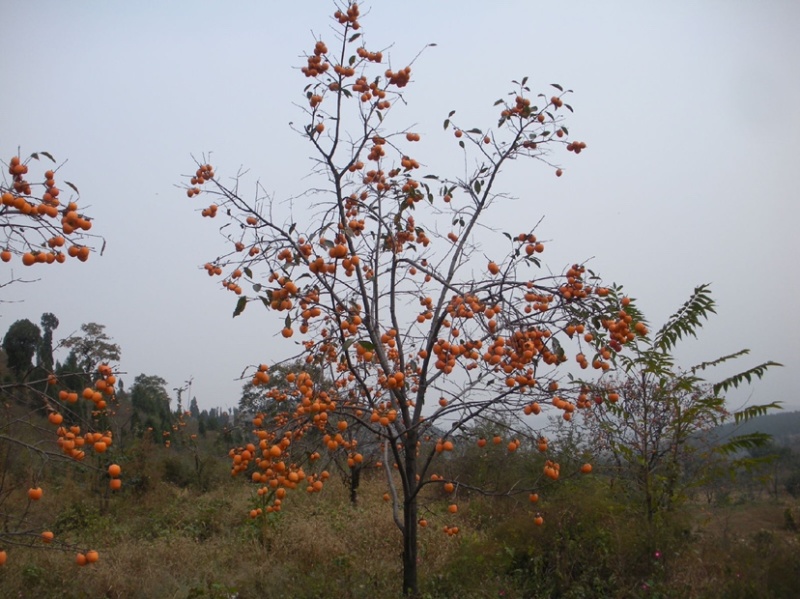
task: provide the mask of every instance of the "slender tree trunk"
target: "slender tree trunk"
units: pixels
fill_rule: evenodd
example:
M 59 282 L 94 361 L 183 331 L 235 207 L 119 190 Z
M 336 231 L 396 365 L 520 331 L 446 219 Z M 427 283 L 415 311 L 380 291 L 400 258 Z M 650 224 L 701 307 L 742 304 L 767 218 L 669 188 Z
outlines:
M 416 454 L 417 438 L 416 431 L 408 431 L 405 447 L 405 479 L 403 487 L 404 497 L 403 532 L 403 595 L 417 598 L 419 592 L 418 587 L 418 576 L 417 563 L 418 549 L 417 545 L 418 539 L 418 527 L 417 523 L 418 515 L 417 492 L 418 483 L 416 479 L 417 471 L 417 459 Z
M 362 465 L 357 464 L 350 470 L 350 498 L 351 504 L 355 506 L 358 502 L 358 490 L 360 483 L 360 477 Z
M 403 589 L 404 595 L 414 597 L 418 596 L 417 547 L 417 534 L 418 530 L 417 521 L 417 498 L 415 496 L 405 502 L 404 509 L 403 554 Z

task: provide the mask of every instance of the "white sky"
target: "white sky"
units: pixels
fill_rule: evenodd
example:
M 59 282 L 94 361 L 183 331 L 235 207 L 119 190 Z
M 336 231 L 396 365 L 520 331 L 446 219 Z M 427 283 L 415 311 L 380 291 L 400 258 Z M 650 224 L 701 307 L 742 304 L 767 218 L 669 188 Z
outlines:
M 398 129 L 411 125 L 424 136 L 417 158 L 431 170 L 460 164 L 457 149 L 440 125 L 452 108 L 460 124 L 486 128 L 497 122 L 493 102 L 512 89 L 509 81 L 527 76 L 534 91 L 552 92 L 546 85 L 555 81 L 575 91 L 570 100 L 576 111 L 567 122 L 573 137 L 589 144 L 586 153 L 559 156 L 567 171 L 561 180 L 535 162 L 509 172 L 502 188 L 519 199 L 494 216 L 513 231 L 521 213 L 532 223 L 545 216 L 539 234 L 550 242 L 543 258 L 552 270 L 593 257 L 589 265 L 607 280 L 622 283 L 655 325 L 661 324 L 698 284 L 710 282 L 719 310 L 696 342 L 683 345 L 686 364 L 749 348 L 753 354 L 738 363 L 740 369 L 772 359 L 786 364 L 753 388 L 752 401 L 783 401 L 788 408 L 800 409 L 800 315 L 795 301 L 800 293 L 798 222 L 800 111 L 800 3 L 791 0 L 632 2 L 449 2 L 376 0 L 362 22 L 369 49 L 387 48 L 393 67 L 402 67 L 430 42 L 434 42 L 414 64 L 407 107 L 392 121 Z M 236 405 L 242 385 L 236 380 L 246 365 L 279 360 L 294 348 L 275 335 L 283 318 L 254 304 L 231 320 L 235 299 L 199 268 L 224 250 L 214 224 L 195 212 L 204 202 L 190 201 L 175 185 L 194 170 L 191 154 L 213 153 L 211 161 L 223 177 L 244 164 L 278 199 L 302 191 L 310 147 L 287 127 L 290 120 L 301 121 L 302 88 L 309 82 L 297 71 L 318 33 L 332 45 L 330 2 L 149 2 L 4 0 L 0 52 L 0 153 L 6 161 L 21 145 L 24 153 L 45 149 L 68 163 L 61 172 L 81 189 L 81 203 L 108 244 L 104 256 L 58 266 L 15 267 L 14 275 L 41 276 L 40 282 L 3 288 L 0 309 L 0 335 L 19 317 L 37 321 L 48 310 L 62 320 L 56 338 L 65 337 L 86 322 L 100 322 L 122 349 L 121 367 L 128 385 L 139 372 L 163 376 L 173 388 L 193 376 L 193 392 L 202 408 Z M 10 277 L 9 265 L 1 265 L 0 280 Z M 739 402 L 749 399 L 750 390 L 732 396 Z

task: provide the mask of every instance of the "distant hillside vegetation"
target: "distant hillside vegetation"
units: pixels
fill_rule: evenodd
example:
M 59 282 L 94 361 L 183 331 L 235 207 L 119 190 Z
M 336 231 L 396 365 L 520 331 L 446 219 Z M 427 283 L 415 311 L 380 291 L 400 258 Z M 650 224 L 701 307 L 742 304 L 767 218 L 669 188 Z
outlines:
M 732 435 L 740 435 L 759 432 L 771 435 L 775 444 L 788 446 L 794 448 L 800 447 L 800 411 L 785 412 L 780 410 L 739 424 L 729 423 L 719 427 L 714 431 L 722 439 Z

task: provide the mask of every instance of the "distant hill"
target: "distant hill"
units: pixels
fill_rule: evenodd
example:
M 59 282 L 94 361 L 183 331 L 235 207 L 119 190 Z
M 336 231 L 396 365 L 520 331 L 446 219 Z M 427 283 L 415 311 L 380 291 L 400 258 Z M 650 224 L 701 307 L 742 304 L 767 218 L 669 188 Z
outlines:
M 779 410 L 772 413 L 738 424 L 731 422 L 716 428 L 714 432 L 722 439 L 734 435 L 740 435 L 759 432 L 771 435 L 775 444 L 787 446 L 796 449 L 800 448 L 800 411 L 785 412 Z

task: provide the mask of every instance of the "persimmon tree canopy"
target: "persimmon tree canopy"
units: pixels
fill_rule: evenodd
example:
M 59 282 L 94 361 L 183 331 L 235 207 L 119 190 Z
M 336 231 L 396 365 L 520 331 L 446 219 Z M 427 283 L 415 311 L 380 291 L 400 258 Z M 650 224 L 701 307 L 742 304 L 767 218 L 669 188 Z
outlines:
M 495 126 L 488 130 L 460 125 L 453 110 L 442 122 L 466 168 L 461 176 L 451 176 L 413 157 L 426 136 L 394 122 L 394 113 L 413 77 L 412 66 L 386 67 L 382 50 L 365 43 L 357 3 L 334 12 L 334 44 L 318 38 L 301 69 L 308 81 L 303 91 L 303 121 L 297 130 L 311 145 L 314 180 L 324 182 L 288 203 L 260 192 L 253 196 L 243 195 L 240 174 L 230 179 L 202 159 L 186 184 L 186 196 L 203 200 L 201 216 L 224 221 L 219 230 L 228 243 L 222 254 L 205 265 L 205 271 L 236 296 L 235 317 L 254 301 L 276 314 L 289 359 L 309 364 L 309 372 L 292 373 L 267 395 L 292 407 L 274 416 L 254 415 L 255 443 L 231 450 L 233 473 L 249 472 L 249 479 L 260 485 L 261 516 L 281 509 L 285 490 L 303 484 L 310 493 L 321 489 L 324 476 L 309 465 L 324 452 L 344 454 L 354 464 L 364 435 L 380 440 L 394 518 L 404 537 L 404 590 L 416 590 L 417 496 L 430 481 L 438 455 L 451 450 L 460 431 L 489 415 L 502 414 L 514 427 L 509 451 L 514 451 L 523 437 L 537 438 L 524 417 L 543 408 L 559 410 L 566 421 L 582 406 L 557 396 L 564 362 L 575 359 L 580 367 L 608 371 L 614 353 L 645 331 L 616 288 L 606 287 L 580 262 L 555 274 L 540 263 L 545 246 L 535 231 L 539 217 L 523 215 L 505 231 L 487 227 L 484 220 L 495 205 L 509 198 L 500 188 L 503 170 L 516 160 L 534 160 L 561 177 L 555 152 L 582 153 L 587 144 L 572 139 L 566 125 L 569 91 L 553 84 L 551 94 L 532 94 L 527 78 L 513 82 L 513 89 L 494 104 Z M 271 388 L 270 366 L 263 365 L 252 370 L 253 386 Z M 558 464 L 548 460 L 543 476 L 558 478 Z M 322 386 L 309 374 L 312 369 L 331 383 Z

